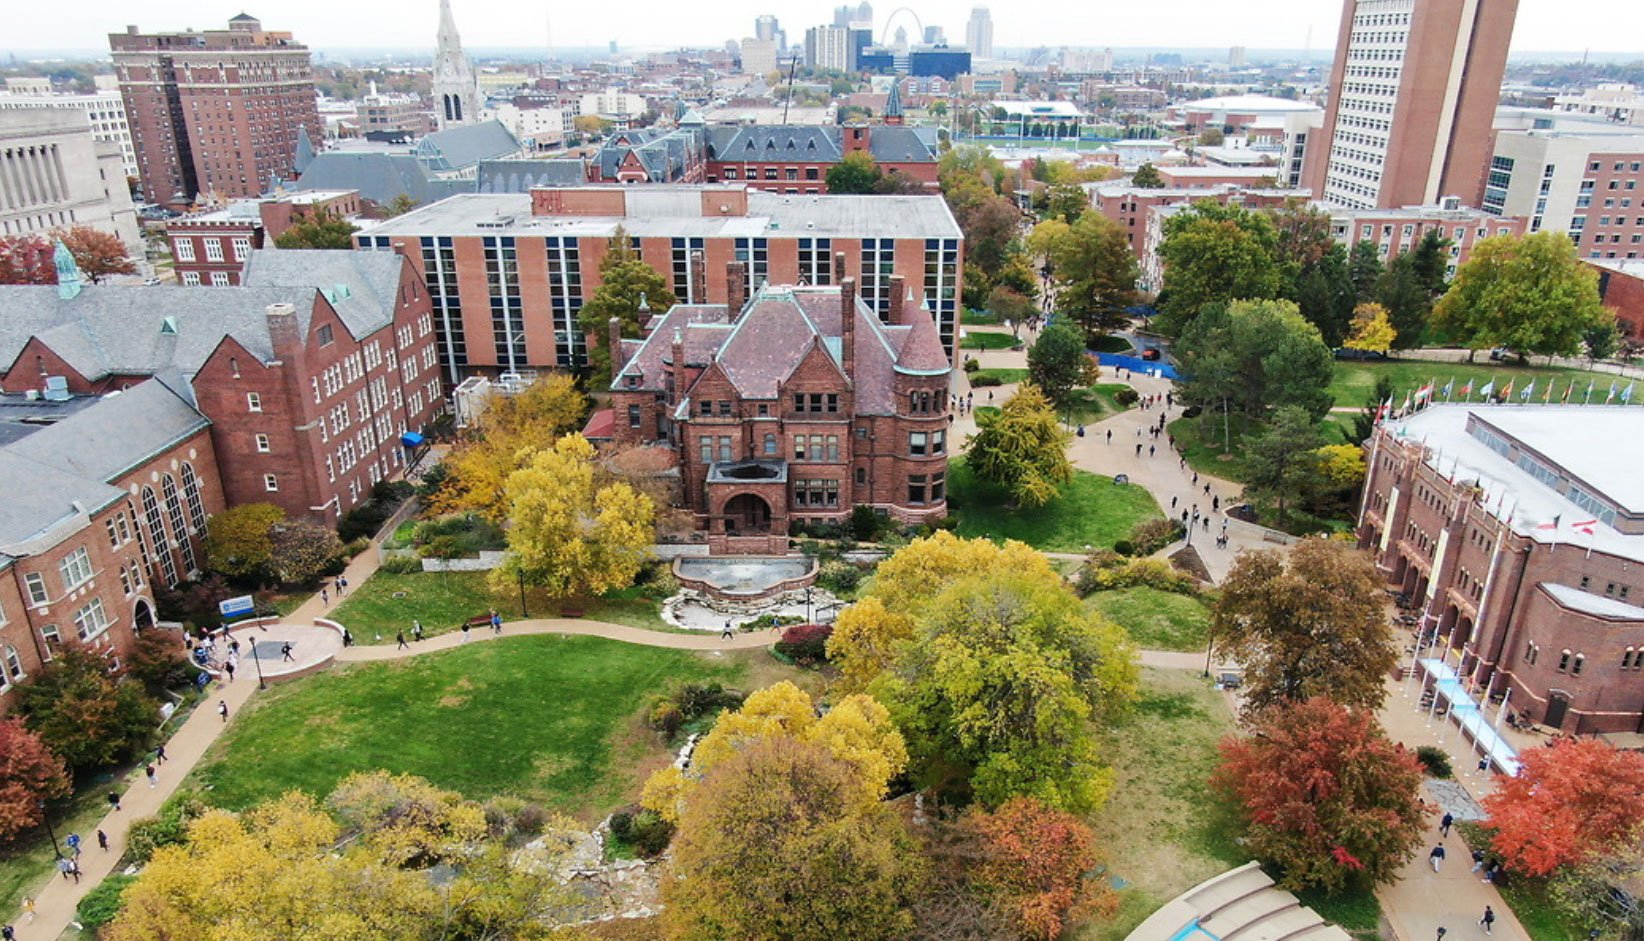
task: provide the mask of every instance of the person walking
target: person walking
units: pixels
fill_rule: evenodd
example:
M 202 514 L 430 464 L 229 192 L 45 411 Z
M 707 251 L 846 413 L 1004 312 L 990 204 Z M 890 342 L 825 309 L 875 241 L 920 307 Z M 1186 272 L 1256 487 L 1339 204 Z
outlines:
M 503 630 L 503 621 L 498 612 L 494 609 L 491 610 L 491 623 L 494 633 L 498 635 L 502 634 Z
M 338 586 L 338 594 L 340 598 L 346 595 L 349 584 L 346 576 L 339 576 L 336 581 Z
M 1441 836 L 1447 837 L 1455 819 L 1451 813 L 1447 812 L 1441 817 L 1440 828 Z
M 352 646 L 354 642 L 353 634 L 346 628 L 344 628 L 342 638 L 343 646 L 347 648 Z
M 229 683 L 233 681 L 236 668 L 234 661 L 231 659 L 224 663 L 224 672 L 226 673 Z
M 288 642 L 282 644 L 281 652 L 282 658 L 282 662 L 294 662 L 294 658 L 292 655 L 293 646 Z
M 66 857 L 59 857 L 57 861 L 57 867 L 65 880 L 69 879 L 71 875 L 77 884 L 79 880 L 79 870 L 72 860 Z
M 1177 508 L 1179 497 L 1174 494 L 1171 499 L 1171 509 L 1174 510 Z
M 217 707 L 217 711 L 222 722 L 225 724 L 229 715 L 229 710 L 226 704 L 226 701 L 220 700 Z
M 1491 860 L 1485 868 L 1483 877 L 1481 881 L 1485 883 L 1494 883 L 1497 875 L 1501 868 L 1501 862 L 1498 860 Z
M 117 812 L 121 810 L 121 798 L 118 792 L 114 791 L 110 791 L 106 798 L 113 810 Z
M 1492 906 L 1486 905 L 1483 915 L 1478 923 L 1484 927 L 1487 935 L 1491 934 L 1493 924 L 1496 919 Z
M 1214 495 L 1212 501 L 1212 505 L 1213 511 L 1219 511 L 1219 495 Z
M 1112 429 L 1107 429 L 1106 436 L 1107 444 L 1111 445 L 1112 437 Z
M 16 938 L 14 926 L 7 924 L 5 925 L 0 925 L 0 941 L 15 941 Z
M 166 763 L 167 757 L 164 744 L 155 746 L 155 759 L 156 763 L 161 764 Z
M 24 916 L 24 923 L 32 923 L 35 918 L 35 900 L 31 897 L 26 897 L 22 899 L 21 906 Z
M 105 832 L 100 829 L 95 832 L 100 850 L 107 852 L 109 849 L 109 838 Z
M 1481 849 L 1474 849 L 1471 854 L 1473 863 L 1469 873 L 1476 873 L 1483 867 L 1485 860 L 1485 852 Z
M 1434 847 L 1429 854 L 1429 858 L 1434 872 L 1439 872 L 1441 864 L 1445 856 L 1445 849 L 1443 845 L 1439 844 Z
M 409 649 L 406 640 L 403 630 L 396 633 L 397 649 Z
M 329 594 L 326 588 L 323 586 L 320 593 L 322 598 L 322 605 L 328 607 L 329 603 Z
M 423 639 L 424 633 L 423 627 L 418 619 L 414 619 L 412 632 L 413 640 L 419 642 Z
M 465 644 L 468 642 L 470 635 L 470 625 L 466 622 L 464 622 L 461 629 L 462 631 L 462 643 Z
M 81 839 L 77 833 L 70 833 L 65 840 L 65 844 L 69 847 L 71 857 L 77 857 L 80 853 Z
M 151 788 L 157 787 L 157 774 L 156 769 L 153 764 L 148 764 L 145 768 L 145 773 L 148 783 Z
M 1139 458 L 1142 450 L 1143 445 L 1138 442 L 1135 446 L 1135 456 Z
M 730 619 L 726 619 L 721 635 L 723 640 L 730 640 L 734 635 L 733 623 Z
M 1148 449 L 1148 453 L 1150 458 L 1156 456 L 1156 445 L 1149 445 Z

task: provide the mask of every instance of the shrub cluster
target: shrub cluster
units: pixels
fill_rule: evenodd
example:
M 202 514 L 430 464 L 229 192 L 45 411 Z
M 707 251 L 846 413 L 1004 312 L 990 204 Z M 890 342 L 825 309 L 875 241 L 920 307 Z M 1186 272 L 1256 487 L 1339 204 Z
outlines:
M 799 624 L 787 628 L 775 646 L 777 652 L 801 665 L 811 665 L 826 661 L 826 645 L 833 632 L 833 626 L 822 624 Z
M 128 831 L 127 852 L 138 863 L 147 863 L 160 847 L 186 843 L 189 825 L 209 809 L 203 799 L 193 792 L 179 792 L 167 800 L 161 807 L 157 815 L 138 819 L 132 822 Z
M 721 710 L 739 708 L 745 698 L 745 693 L 727 689 L 717 683 L 704 684 L 686 684 L 668 695 L 656 697 L 652 702 L 647 717 L 648 725 L 668 739 L 675 737 L 685 725 L 709 715 L 717 715 Z
M 76 908 L 76 920 L 88 931 L 94 932 L 112 922 L 119 912 L 126 889 L 137 880 L 137 876 L 113 872 L 81 899 Z
M 1453 777 L 1453 771 L 1448 754 L 1440 748 L 1434 746 L 1424 745 L 1417 748 L 1416 756 L 1431 777 L 1442 779 L 1449 779 Z
M 457 514 L 421 522 L 416 526 L 413 541 L 420 557 L 427 558 L 450 559 L 476 556 L 481 550 L 500 549 L 506 546 L 506 538 L 499 526 L 476 514 Z
M 863 571 L 855 565 L 843 560 L 836 559 L 823 562 L 818 570 L 817 585 L 836 593 L 847 593 L 856 589 L 862 580 Z
M 975 357 L 968 357 L 964 360 L 963 369 L 966 373 L 973 373 L 980 369 L 980 363 Z
M 371 538 L 406 499 L 416 491 L 415 486 L 405 481 L 392 481 L 382 480 L 373 486 L 371 498 L 365 503 L 343 515 L 338 524 L 338 536 L 346 543 L 362 537 Z
M 1101 591 L 1141 586 L 1185 594 L 1195 594 L 1199 590 L 1195 579 L 1163 561 L 1150 559 L 1120 559 L 1115 555 L 1093 554 L 1075 580 L 1075 589 L 1082 597 Z
M 997 387 L 1003 384 L 1001 379 L 998 375 L 992 374 L 973 375 L 969 382 L 972 388 Z
M 655 857 L 666 849 L 674 831 L 674 826 L 652 811 L 630 807 L 616 811 L 610 818 L 609 827 L 612 836 L 621 843 L 631 847 L 638 856 L 645 858 Z
M 1137 404 L 1140 400 L 1140 396 L 1138 392 L 1131 388 L 1127 387 L 1115 391 L 1112 396 L 1115 403 L 1122 407 L 1131 407 Z
M 1142 521 L 1136 524 L 1131 531 L 1129 539 L 1133 554 L 1139 556 L 1148 556 L 1185 536 L 1185 529 L 1178 520 L 1167 518 L 1159 518 Z
M 413 555 L 392 555 L 384 559 L 379 566 L 379 570 L 391 574 L 411 574 L 423 572 L 421 559 Z

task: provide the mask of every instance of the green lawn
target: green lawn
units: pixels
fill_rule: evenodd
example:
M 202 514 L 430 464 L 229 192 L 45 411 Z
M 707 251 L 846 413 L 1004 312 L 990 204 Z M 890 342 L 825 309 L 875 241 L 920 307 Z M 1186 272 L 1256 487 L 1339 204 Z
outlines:
M 1001 385 L 1007 385 L 1024 381 L 1028 375 L 1028 370 L 1024 368 L 989 368 L 972 371 L 968 374 L 972 382 L 978 377 L 985 376 L 996 377 Z
M 1134 348 L 1128 339 L 1114 335 L 1108 334 L 1099 337 L 1090 345 L 1090 349 L 1102 352 L 1125 354 L 1132 353 Z
M 1246 474 L 1240 455 L 1243 446 L 1242 437 L 1245 432 L 1245 422 L 1241 415 L 1230 416 L 1226 427 L 1231 436 L 1231 457 L 1223 455 L 1224 427 L 1221 414 L 1202 414 L 1194 419 L 1178 418 L 1168 423 L 1167 432 L 1175 438 L 1175 443 L 1193 470 L 1235 482 L 1245 482 Z
M 9 843 L 0 844 L 0 913 L 15 913 L 24 896 L 37 896 L 43 885 L 56 878 L 54 845 L 42 826 Z M 95 854 L 95 824 L 109 811 L 105 796 L 113 785 L 113 777 L 106 774 L 82 783 L 75 795 L 55 808 L 50 818 L 60 842 L 70 833 L 78 833 Z
M 640 725 L 636 715 L 650 695 L 688 681 L 738 682 L 745 673 L 738 661 L 587 637 L 539 635 L 478 644 L 391 662 L 353 664 L 273 688 L 259 696 L 209 752 L 191 778 L 192 785 L 208 787 L 212 803 L 240 810 L 295 788 L 323 796 L 348 773 L 379 768 L 420 776 L 475 800 L 510 794 L 570 813 L 600 812 L 622 801 L 639 782 L 643 763 L 662 754 L 660 741 Z
M 462 572 L 395 574 L 379 571 L 361 585 L 354 587 L 345 602 L 332 608 L 328 615 L 348 628 L 358 644 L 393 643 L 398 630 L 410 631 L 413 618 L 421 621 L 427 637 L 459 630 L 464 621 L 494 608 L 507 620 L 517 620 L 521 614 L 519 590 L 512 588 L 498 592 L 490 590 L 486 572 Z M 667 629 L 659 614 L 660 606 L 635 587 L 577 604 L 586 618 L 647 628 Z M 526 612 L 533 617 L 559 616 L 563 606 L 546 598 L 540 590 L 531 589 L 526 592 Z
M 1217 742 L 1235 729 L 1234 718 L 1222 696 L 1194 671 L 1141 668 L 1141 697 L 1131 715 L 1104 733 L 1100 751 L 1116 773 L 1109 800 L 1092 819 L 1114 875 L 1127 884 L 1120 891 L 1120 909 L 1113 918 L 1087 925 L 1073 936 L 1081 941 L 1118 941 L 1171 898 L 1206 879 L 1249 861 L 1234 842 L 1235 832 L 1208 788 L 1208 780 L 1217 763 Z
M 1116 392 L 1130 387 L 1122 383 L 1104 383 L 1074 391 L 1071 396 L 1069 406 L 1064 406 L 1062 413 L 1068 416 L 1073 424 L 1092 424 L 1128 409 L 1128 407 L 1119 405 L 1113 397 Z
M 969 331 L 960 341 L 961 349 L 984 350 L 1007 349 L 1020 342 L 1007 332 L 975 331 Z
M 1194 671 L 1141 668 L 1141 697 L 1131 715 L 1104 733 L 1101 751 L 1116 773 L 1112 794 L 1091 820 L 1108 855 L 1112 875 L 1123 881 L 1118 912 L 1111 918 L 1084 925 L 1070 936 L 1077 941 L 1119 941 L 1167 901 L 1204 880 L 1251 861 L 1236 843 L 1238 825 L 1222 802 L 1211 793 L 1207 782 L 1218 762 L 1217 743 L 1236 728 L 1225 699 Z M 1372 940 L 1379 918 L 1379 907 L 1372 892 L 1356 892 L 1331 898 L 1301 896 L 1321 914 Z
M 1204 650 L 1208 639 L 1209 613 L 1205 604 L 1197 598 L 1147 587 L 1134 587 L 1096 593 L 1086 599 L 1086 604 L 1126 629 L 1137 646 L 1145 649 L 1183 651 Z
M 1487 362 L 1473 364 L 1399 360 L 1361 362 L 1336 361 L 1334 377 L 1328 389 L 1339 407 L 1361 407 L 1372 393 L 1377 376 L 1388 375 L 1394 380 L 1395 406 L 1401 403 L 1405 394 L 1436 380 L 1436 401 L 1443 402 L 1442 390 L 1447 382 L 1454 381 L 1453 398 L 1459 402 L 1462 389 L 1470 379 L 1473 384 L 1473 401 L 1479 401 L 1478 393 L 1486 383 L 1494 382 L 1496 391 L 1502 391 L 1510 380 L 1514 385 L 1514 401 L 1527 382 L 1535 381 L 1532 402 L 1541 402 L 1549 380 L 1554 382 L 1554 401 L 1558 401 L 1572 381 L 1578 382 L 1570 401 L 1578 403 L 1584 398 L 1588 380 L 1593 383 L 1593 403 L 1602 403 L 1613 381 L 1618 386 L 1617 398 L 1629 381 L 1613 375 L 1572 369 L 1491 364 Z M 1635 404 L 1644 404 L 1644 396 L 1636 389 L 1631 401 Z M 1486 354 L 1480 353 L 1480 360 L 1487 359 Z
M 1127 538 L 1135 523 L 1162 515 L 1151 495 L 1143 488 L 1134 484 L 1116 485 L 1109 477 L 1078 471 L 1059 497 L 1042 507 L 1030 509 L 1012 507 L 1003 490 L 975 479 L 961 458 L 949 462 L 948 485 L 951 512 L 959 519 L 958 534 L 967 537 L 1013 538 L 1047 551 L 1082 552 L 1087 545 L 1109 549 L 1117 540 Z

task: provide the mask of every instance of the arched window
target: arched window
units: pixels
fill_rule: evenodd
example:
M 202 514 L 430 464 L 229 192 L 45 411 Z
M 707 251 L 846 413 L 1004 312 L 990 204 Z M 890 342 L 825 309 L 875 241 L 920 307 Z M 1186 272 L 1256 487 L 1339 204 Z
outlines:
M 191 464 L 186 462 L 181 466 L 181 478 L 182 490 L 187 509 L 190 532 L 199 532 L 205 524 L 205 515 L 197 476 Z
M 919 392 L 910 392 L 909 397 L 909 414 L 918 412 L 919 398 Z
M 149 530 L 154 552 L 158 558 L 163 578 L 167 588 L 178 583 L 177 572 L 169 547 L 169 543 L 157 500 L 152 487 L 143 487 L 142 502 L 145 521 Z
M 168 521 L 175 541 L 182 555 L 186 572 L 191 574 L 197 567 L 192 544 L 174 478 L 169 473 L 162 477 L 162 495 Z
M 1562 649 L 1557 668 L 1558 672 L 1564 672 L 1569 669 L 1572 653 L 1567 649 Z
M 0 685 L 5 685 L 22 680 L 25 676 L 17 649 L 9 645 L 4 648 L 4 655 L 5 683 Z
M 920 411 L 924 413 L 930 412 L 931 408 L 931 397 L 929 391 L 920 393 Z
M 768 456 L 776 455 L 778 452 L 778 446 L 776 434 L 768 433 L 763 436 L 763 453 Z
M 1581 675 L 1584 665 L 1585 657 L 1583 653 L 1580 655 L 1576 655 L 1573 662 L 1571 671 L 1573 675 Z

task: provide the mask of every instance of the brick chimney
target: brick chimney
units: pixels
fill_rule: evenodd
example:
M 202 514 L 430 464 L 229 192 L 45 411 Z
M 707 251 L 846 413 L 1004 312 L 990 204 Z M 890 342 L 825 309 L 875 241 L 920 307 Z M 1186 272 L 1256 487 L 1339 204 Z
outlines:
M 745 262 L 734 260 L 727 265 L 727 299 L 728 321 L 733 323 L 739 319 L 748 299 L 746 285 L 747 268 Z
M 835 253 L 833 270 L 832 274 L 834 283 L 838 283 L 846 277 L 846 255 L 843 251 Z
M 685 361 L 684 342 L 681 330 L 676 326 L 673 333 L 671 349 L 671 357 L 673 370 L 675 378 L 676 400 L 685 394 Z
M 685 301 L 690 304 L 701 304 L 706 302 L 706 270 L 704 254 L 700 251 L 692 251 L 689 262 L 691 274 L 689 295 Z
M 275 358 L 289 364 L 296 361 L 303 347 L 303 340 L 297 320 L 295 306 L 289 303 L 275 303 L 267 306 L 265 312 L 270 339 Z
M 845 277 L 840 283 L 841 309 L 841 363 L 848 380 L 854 383 L 854 353 L 855 349 L 854 328 L 856 313 L 856 283 L 853 278 Z
M 904 285 L 905 279 L 900 275 L 892 274 L 889 279 L 889 301 L 887 315 L 889 324 L 896 325 L 902 325 L 910 322 L 906 317 L 903 309 Z
M 623 348 L 621 320 L 614 316 L 608 319 L 608 342 L 611 361 L 611 371 L 613 379 L 620 374 L 626 362 Z

